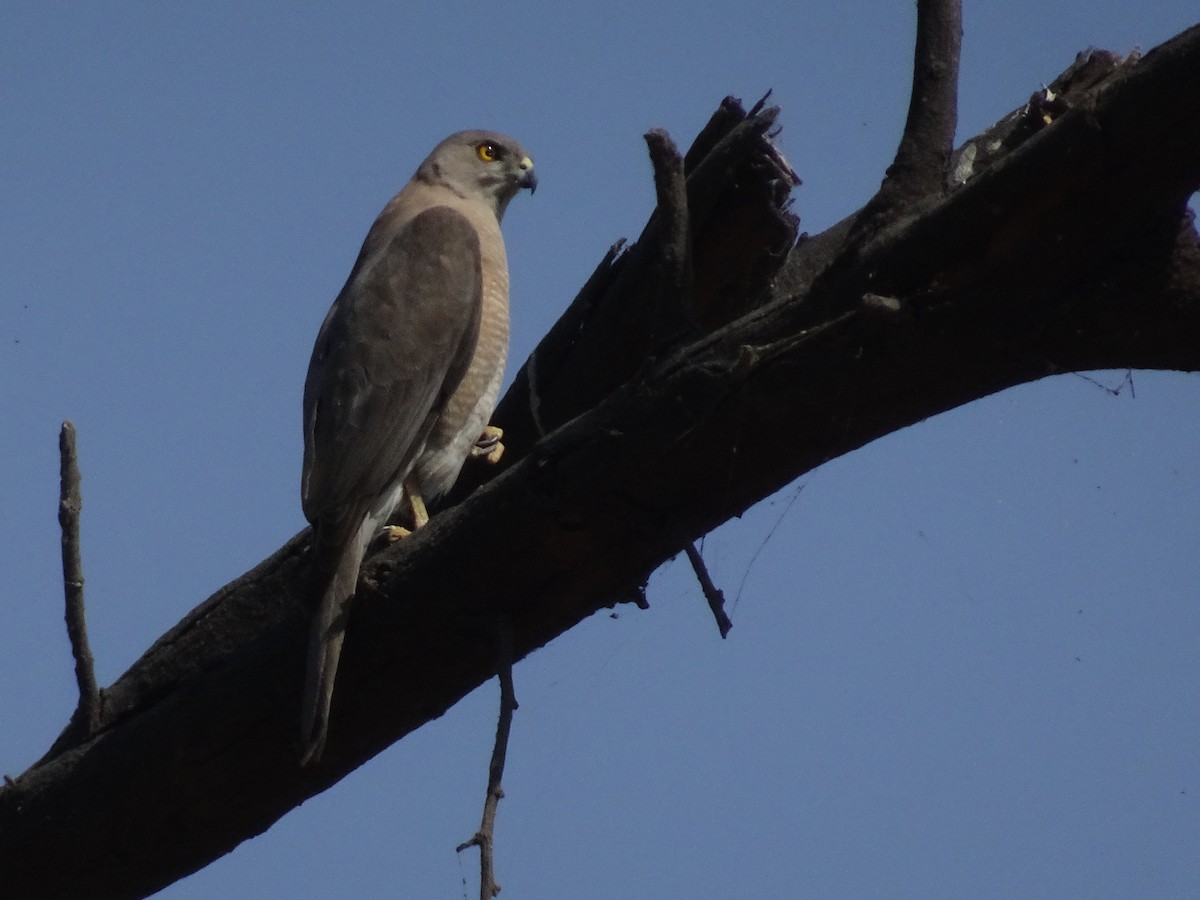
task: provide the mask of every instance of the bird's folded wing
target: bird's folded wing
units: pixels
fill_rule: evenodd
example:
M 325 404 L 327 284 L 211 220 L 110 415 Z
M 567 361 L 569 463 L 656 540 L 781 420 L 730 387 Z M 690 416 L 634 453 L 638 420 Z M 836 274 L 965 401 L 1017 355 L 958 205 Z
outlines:
M 305 449 L 302 502 L 309 521 L 338 516 L 339 511 L 375 498 L 412 464 L 445 401 L 467 369 L 477 341 L 481 303 L 481 263 L 479 234 L 462 214 L 443 205 L 424 210 L 401 228 L 374 259 L 362 259 L 328 314 L 316 341 L 304 394 Z

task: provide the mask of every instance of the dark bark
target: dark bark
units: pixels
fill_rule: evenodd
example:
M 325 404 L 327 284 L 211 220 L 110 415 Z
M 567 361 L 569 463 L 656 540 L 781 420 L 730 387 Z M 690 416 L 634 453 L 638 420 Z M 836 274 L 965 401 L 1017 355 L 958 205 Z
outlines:
M 905 127 L 894 159 L 879 191 L 858 216 L 853 241 L 861 240 L 866 229 L 876 230 L 908 209 L 932 202 L 941 195 L 956 128 L 958 73 L 962 31 L 961 5 L 959 0 L 918 0 L 912 89 Z
M 40 762 L 0 792 L 0 873 L 20 897 L 126 897 L 147 894 L 215 859 L 447 708 L 496 673 L 494 622 L 509 621 L 517 660 L 600 609 L 633 596 L 655 568 L 685 545 L 812 468 L 909 424 L 1007 387 L 1059 372 L 1100 368 L 1200 369 L 1200 245 L 1185 203 L 1200 184 L 1200 28 L 1194 28 L 1133 63 L 1097 53 L 1080 61 L 1050 90 L 956 153 L 949 176 L 872 229 L 853 229 L 854 218 L 793 246 L 794 219 L 785 208 L 792 175 L 769 141 L 777 110 L 746 113 L 726 101 L 685 159 L 692 324 L 668 345 L 657 328 L 665 277 L 686 270 L 663 259 L 664 232 L 678 245 L 678 207 L 666 225 L 657 213 L 628 252 L 610 254 L 519 375 L 497 414 L 507 448 L 500 473 L 411 539 L 371 557 L 349 627 L 327 749 L 319 767 L 302 769 L 295 740 L 307 631 L 307 532 L 199 606 L 105 692 L 97 731 L 84 741 L 64 735 Z

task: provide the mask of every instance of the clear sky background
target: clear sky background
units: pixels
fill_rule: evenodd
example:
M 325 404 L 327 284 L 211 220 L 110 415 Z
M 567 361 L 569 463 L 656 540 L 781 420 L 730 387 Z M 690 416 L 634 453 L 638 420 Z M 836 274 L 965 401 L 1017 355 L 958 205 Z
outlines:
M 439 138 L 464 127 L 491 127 L 518 137 L 535 157 L 541 188 L 514 201 L 506 220 L 515 310 L 510 377 L 617 237 L 636 238 L 654 202 L 642 133 L 661 125 L 685 148 L 726 93 L 752 102 L 770 87 L 783 110 L 781 146 L 805 181 L 795 198 L 803 229 L 816 233 L 860 206 L 880 183 L 906 115 L 915 14 L 912 2 L 484 4 L 451 0 L 434 4 L 96 3 L 7 2 L 0 9 L 0 771 L 17 774 L 41 755 L 68 719 L 76 692 L 62 614 L 56 433 L 63 418 L 76 422 L 84 480 L 83 543 L 89 622 L 99 681 L 111 684 L 166 628 L 299 531 L 300 396 L 312 340 L 376 213 Z M 1200 377 L 1180 374 L 1106 372 L 1049 379 L 973 403 L 830 462 L 709 537 L 703 552 L 733 604 L 734 631 L 722 643 L 685 560 L 669 563 L 649 583 L 650 610 L 598 615 L 517 667 L 519 701 L 496 837 L 503 898 L 1200 897 Z M 453 850 L 477 828 L 498 703 L 493 682 L 233 853 L 160 894 L 166 898 L 476 897 L 477 853 Z M 1194 0 L 966 2 L 959 138 L 969 137 L 1018 106 L 1087 47 L 1147 49 L 1200 19 Z

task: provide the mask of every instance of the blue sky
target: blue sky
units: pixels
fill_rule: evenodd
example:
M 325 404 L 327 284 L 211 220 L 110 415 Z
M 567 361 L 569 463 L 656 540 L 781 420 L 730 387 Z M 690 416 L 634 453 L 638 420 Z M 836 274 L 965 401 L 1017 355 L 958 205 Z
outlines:
M 805 181 L 795 198 L 804 229 L 815 233 L 863 204 L 890 162 L 906 110 L 914 15 L 912 3 L 702 4 L 477 4 L 6 3 L 0 11 L 0 472 L 0 770 L 16 775 L 44 752 L 72 711 L 75 684 L 61 617 L 56 436 L 62 418 L 76 422 L 84 480 L 83 548 L 91 638 L 100 682 L 110 683 L 184 613 L 299 531 L 300 393 L 314 334 L 375 214 L 437 140 L 460 127 L 491 127 L 517 136 L 535 156 L 541 187 L 513 203 L 505 222 L 513 284 L 512 374 L 616 237 L 636 237 L 654 203 L 642 132 L 661 125 L 685 147 L 726 93 L 752 102 L 770 87 L 783 110 L 781 146 Z M 1200 895 L 1200 653 L 1200 503 L 1200 378 L 1184 374 L 1064 376 L 1005 392 L 900 432 L 822 467 L 709 537 L 704 549 L 715 579 L 736 601 L 732 636 L 722 643 L 684 560 L 668 564 L 649 584 L 650 610 L 598 615 L 517 667 L 517 712 L 496 838 L 503 897 L 1186 897 Z M 494 682 L 225 858 L 160 894 L 168 898 L 462 897 L 476 895 L 477 856 L 453 851 L 477 827 L 497 705 Z M 1017 106 L 1088 46 L 1145 50 L 1199 19 L 1193 2 L 966 2 L 960 137 L 970 136 Z

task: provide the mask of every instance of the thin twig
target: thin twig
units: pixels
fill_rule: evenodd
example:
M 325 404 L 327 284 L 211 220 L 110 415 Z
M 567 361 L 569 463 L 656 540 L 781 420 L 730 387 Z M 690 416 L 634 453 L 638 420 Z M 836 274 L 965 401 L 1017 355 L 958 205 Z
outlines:
M 702 589 L 704 595 L 713 614 L 722 639 L 726 638 L 733 624 L 724 609 L 724 593 L 716 587 L 711 578 L 701 555 L 693 543 L 688 542 L 684 548 Z
M 85 737 L 93 734 L 99 721 L 100 699 L 94 671 L 94 663 L 87 636 L 83 589 L 84 585 L 80 547 L 79 527 L 82 502 L 76 446 L 76 432 L 71 421 L 65 421 L 60 432 L 60 488 L 59 519 L 60 523 L 66 624 L 75 664 L 75 671 L 79 692 L 75 721 Z
M 489 766 L 489 776 L 483 814 L 480 828 L 473 837 L 456 848 L 459 853 L 474 845 L 480 848 L 480 900 L 489 900 L 499 894 L 501 889 L 494 876 L 494 829 L 498 802 L 504 795 L 501 784 L 513 714 L 518 707 L 512 678 L 513 640 L 511 624 L 505 619 L 497 623 L 498 657 L 498 673 L 500 688 L 500 709 L 494 747 Z

